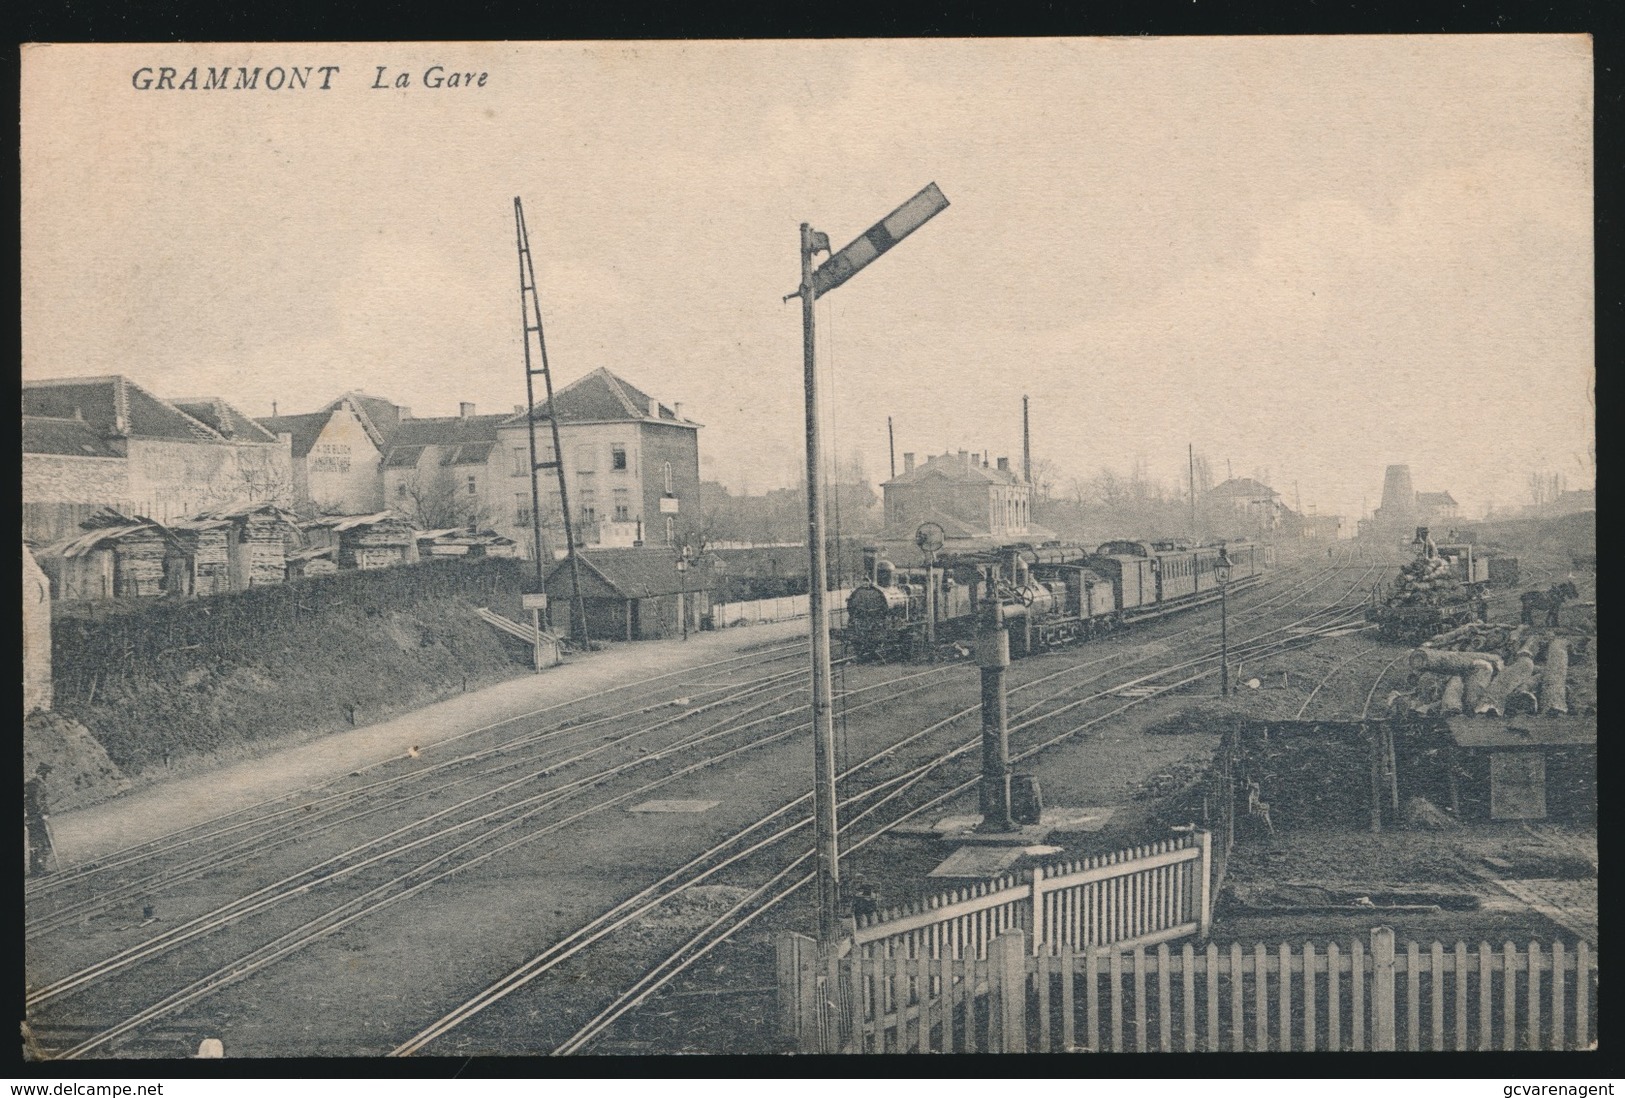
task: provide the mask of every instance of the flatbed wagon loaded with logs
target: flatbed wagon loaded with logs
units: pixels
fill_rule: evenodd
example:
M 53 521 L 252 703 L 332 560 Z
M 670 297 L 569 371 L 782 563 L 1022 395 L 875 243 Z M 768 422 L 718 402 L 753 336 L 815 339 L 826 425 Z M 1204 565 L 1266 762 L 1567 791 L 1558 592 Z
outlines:
M 1419 528 L 1414 544 L 1418 547 L 1418 556 L 1403 567 L 1390 586 L 1373 588 L 1366 612 L 1367 620 L 1377 625 L 1379 634 L 1388 640 L 1413 644 L 1448 630 L 1486 619 L 1487 605 L 1483 592 L 1488 581 L 1487 562 L 1476 559 L 1471 546 L 1434 546 L 1426 528 Z

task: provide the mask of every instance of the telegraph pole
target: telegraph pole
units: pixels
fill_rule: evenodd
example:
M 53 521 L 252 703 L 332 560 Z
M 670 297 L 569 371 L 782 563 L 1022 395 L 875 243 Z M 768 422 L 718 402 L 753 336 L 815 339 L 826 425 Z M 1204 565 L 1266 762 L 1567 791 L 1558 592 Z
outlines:
M 1197 519 L 1195 469 L 1194 464 L 1194 445 L 1188 443 L 1190 496 L 1190 504 L 1192 543 L 1196 544 L 1198 540 L 1198 526 Z

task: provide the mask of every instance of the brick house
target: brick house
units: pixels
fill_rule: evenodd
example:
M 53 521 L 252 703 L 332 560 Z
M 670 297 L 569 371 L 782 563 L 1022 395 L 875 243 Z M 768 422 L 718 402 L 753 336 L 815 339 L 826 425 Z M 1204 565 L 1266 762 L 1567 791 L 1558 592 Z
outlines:
M 617 375 L 601 367 L 554 393 L 554 401 L 577 543 L 600 548 L 673 547 L 692 543 L 698 527 L 700 480 L 697 436 L 701 424 L 682 417 L 680 404 L 664 404 Z M 496 450 L 489 468 L 494 530 L 514 540 L 530 558 L 532 540 L 529 435 L 525 413 L 522 407 L 498 425 Z M 562 527 L 555 471 L 542 470 L 543 539 L 562 549 Z M 538 424 L 538 461 L 553 461 L 550 431 L 545 421 Z
M 1031 486 L 1010 468 L 1008 459 L 1001 456 L 993 467 L 979 460 L 976 454 L 963 450 L 931 457 L 916 468 L 913 453 L 904 453 L 904 472 L 881 485 L 884 499 L 885 529 L 875 536 L 878 541 L 912 539 L 920 524 L 935 521 L 950 539 L 1046 537 L 1052 535 L 1031 523 Z
M 380 464 L 384 505 L 407 517 L 423 530 L 454 528 L 496 529 L 512 505 L 503 496 L 509 470 L 504 467 L 498 449 L 498 430 L 508 414 L 478 415 L 473 403 L 462 403 L 457 417 L 402 418 L 389 434 L 389 441 Z

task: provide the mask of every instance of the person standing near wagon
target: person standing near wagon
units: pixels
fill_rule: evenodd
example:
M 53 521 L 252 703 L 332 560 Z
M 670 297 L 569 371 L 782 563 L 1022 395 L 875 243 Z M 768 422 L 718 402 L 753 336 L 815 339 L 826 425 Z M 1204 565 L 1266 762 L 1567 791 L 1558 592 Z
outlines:
M 48 763 L 41 763 L 34 776 L 25 782 L 24 791 L 25 820 L 29 841 L 29 873 L 36 875 L 46 874 L 53 870 L 56 861 L 48 823 L 49 818 L 46 788 L 46 780 L 52 769 Z

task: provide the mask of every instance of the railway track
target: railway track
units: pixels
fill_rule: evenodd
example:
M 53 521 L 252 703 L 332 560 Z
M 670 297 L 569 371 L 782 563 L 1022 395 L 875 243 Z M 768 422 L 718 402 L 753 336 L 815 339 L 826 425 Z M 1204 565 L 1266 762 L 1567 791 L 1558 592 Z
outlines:
M 413 839 L 343 866 L 324 877 L 285 880 L 261 889 L 166 934 L 155 936 L 64 979 L 34 990 L 29 999 L 33 1008 L 97 983 L 195 939 L 241 922 L 249 915 L 263 913 L 268 906 L 328 888 L 343 878 L 354 884 L 371 884 L 359 895 L 295 923 L 276 935 L 245 952 L 238 949 L 231 963 L 204 973 L 166 996 L 147 1004 L 64 1052 L 68 1056 L 82 1056 L 108 1047 L 136 1030 L 201 1000 L 297 951 L 338 932 L 377 911 L 411 897 L 438 882 L 572 824 L 738 754 L 793 735 L 800 728 L 792 726 L 703 757 L 692 763 L 621 793 L 577 807 L 575 811 L 540 822 L 548 811 L 645 765 L 644 760 L 632 760 L 583 774 L 572 782 L 458 822 L 443 831 Z M 89 869 L 84 876 L 105 872 L 111 867 L 151 861 L 202 844 L 207 836 L 233 835 L 273 826 L 307 824 L 298 795 L 257 807 L 260 813 L 237 813 L 157 843 L 125 851 Z M 805 708 L 798 706 L 748 722 L 725 719 L 717 726 L 667 745 L 655 762 L 690 748 L 699 748 L 741 730 L 792 717 Z M 586 728 L 596 721 L 567 723 L 544 734 L 534 729 L 464 756 L 492 758 L 542 734 L 554 735 Z M 851 692 L 852 696 L 893 687 L 902 679 L 920 680 L 919 690 L 962 665 L 952 664 L 883 680 Z M 800 670 L 780 676 L 764 676 L 739 693 L 762 698 L 757 707 L 782 698 L 770 692 L 778 685 L 794 679 L 799 683 L 790 693 L 799 692 Z M 378 882 L 368 876 L 410 851 L 428 857 Z M 408 784 L 393 775 L 371 790 L 373 798 Z M 40 935 L 67 926 L 73 916 L 63 915 L 35 927 Z M 1119 654 L 1104 655 L 1089 665 L 1135 663 Z M 879 758 L 893 757 L 902 745 L 894 744 L 870 757 L 857 770 Z M 192 865 L 170 872 L 170 883 L 203 868 Z M 354 801 L 352 789 L 333 792 L 335 803 Z M 863 705 L 879 705 L 898 696 L 893 692 Z M 1268 604 L 1287 596 L 1283 593 L 1267 601 L 1257 613 L 1268 613 Z M 538 776 L 531 774 L 508 784 L 514 788 Z M 692 668 L 658 678 L 667 679 L 699 670 Z M 447 848 L 435 848 L 434 842 L 457 839 Z M 785 646 L 789 657 L 797 654 L 800 644 Z M 1181 634 L 1201 634 L 1205 628 L 1197 625 Z M 856 793 L 857 800 L 875 793 L 873 788 Z M 643 714 L 659 706 L 641 706 L 633 710 Z M 156 883 L 143 877 L 138 889 Z M 1062 676 L 1074 669 L 1067 668 L 1047 678 Z M 1056 695 L 1078 688 L 1076 682 Z M 943 726 L 975 709 L 957 714 Z M 1295 586 L 1301 587 L 1313 581 L 1313 576 Z M 330 821 L 336 830 L 340 826 L 336 817 Z M 1050 719 L 1052 713 L 1034 719 Z
M 395 1055 L 412 1055 L 605 937 L 735 864 L 810 826 L 810 817 L 802 817 L 724 858 L 730 844 L 722 844 L 545 951 L 394 1050 Z M 607 1026 L 699 958 L 812 879 L 810 873 L 784 888 L 771 891 L 812 857 L 808 851 L 781 868 L 719 919 L 736 921 L 720 934 L 709 934 L 718 924 L 686 943 L 557 1049 L 562 1053 L 578 1051 Z M 842 812 L 859 809 L 843 826 L 843 834 L 850 839 L 854 830 L 915 789 L 944 765 L 965 757 L 979 746 L 979 738 L 964 740 L 949 750 L 841 800 Z M 1012 714 L 1011 738 L 1085 702 L 1112 698 L 1125 685 L 1150 682 L 1209 662 L 1203 657 L 1158 670 L 1049 710 L 1044 704 L 1077 688 L 1071 685 Z M 1145 702 L 1214 674 L 1217 669 L 1205 669 L 1168 683 L 1147 696 L 1135 699 L 1017 751 L 1012 761 L 1022 760 Z M 957 796 L 976 785 L 974 776 L 858 836 L 849 849 L 859 849 L 896 825 Z M 1280 641 L 1237 645 L 1241 654 L 1263 656 L 1273 647 L 1294 647 L 1312 643 L 1312 637 L 1296 634 Z M 800 797 L 758 821 L 729 843 L 751 836 L 768 823 L 806 805 L 809 798 Z M 1324 608 L 1268 632 L 1283 632 L 1326 613 Z M 979 712 L 972 706 L 921 732 L 930 731 Z M 854 770 L 869 766 L 895 749 L 864 760 Z M 1338 600 L 1359 589 L 1363 580 L 1357 580 Z M 1038 684 L 1033 681 L 1014 688 L 1017 694 Z M 705 857 L 722 859 L 705 867 Z

